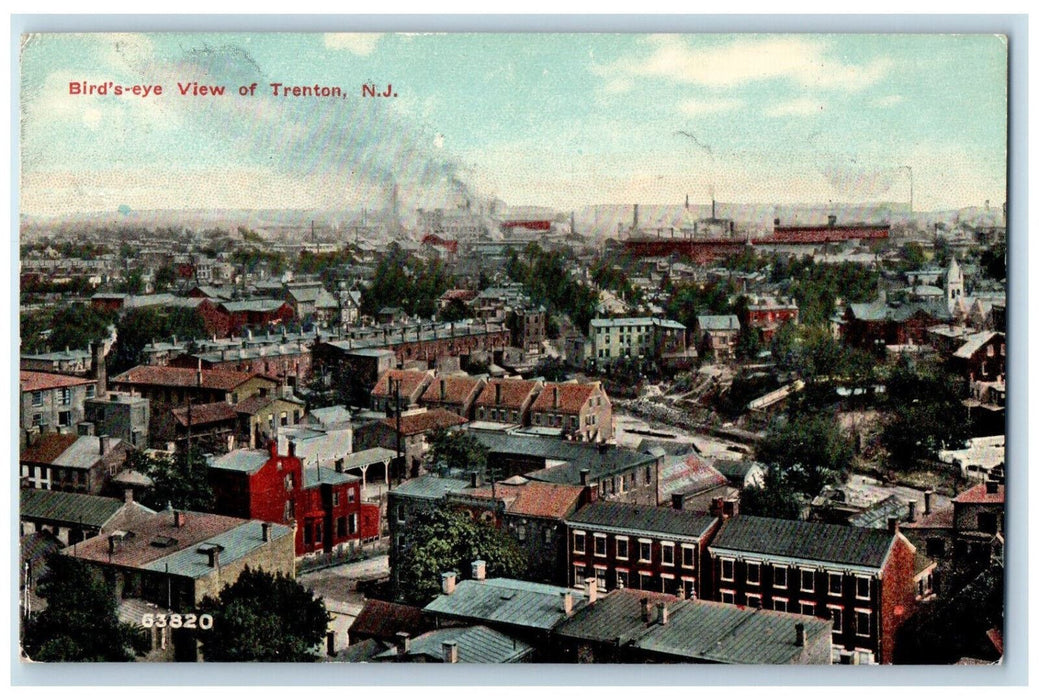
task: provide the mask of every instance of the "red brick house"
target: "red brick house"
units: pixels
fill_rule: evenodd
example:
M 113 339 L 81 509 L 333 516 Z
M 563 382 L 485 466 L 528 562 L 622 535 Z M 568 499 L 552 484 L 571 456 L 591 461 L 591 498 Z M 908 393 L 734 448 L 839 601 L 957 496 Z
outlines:
M 799 309 L 794 299 L 779 298 L 770 296 L 752 297 L 748 302 L 743 318 L 740 319 L 743 327 L 761 329 L 764 342 L 769 342 L 782 324 L 788 322 L 796 324 L 798 320 Z
M 382 374 L 371 391 L 371 405 L 373 410 L 380 411 L 387 411 L 396 405 L 398 394 L 401 410 L 418 405 L 420 397 L 433 380 L 433 373 L 430 371 L 390 369 Z
M 701 576 L 708 569 L 707 544 L 721 521 L 712 515 L 656 506 L 643 506 L 614 502 L 599 501 L 585 506 L 567 520 L 569 536 L 570 584 L 580 585 L 589 577 L 595 577 L 598 590 L 606 591 L 621 588 L 630 588 L 674 595 L 685 598 L 703 597 Z
M 466 375 L 445 375 L 436 378 L 426 386 L 417 403 L 428 408 L 440 408 L 466 418 L 472 418 L 472 409 L 477 397 L 486 384 L 486 380 L 474 378 Z
M 584 384 L 564 383 L 547 383 L 531 405 L 529 425 L 537 427 L 558 427 L 564 434 L 586 442 L 607 441 L 613 437 L 613 425 L 612 404 L 599 381 Z
M 202 318 L 208 334 L 218 337 L 228 337 L 232 335 L 241 335 L 246 328 L 268 328 L 285 324 L 295 319 L 295 313 L 291 305 L 284 300 L 270 299 L 256 299 L 240 301 L 228 301 L 215 304 L 209 299 L 204 299 L 197 308 Z
M 877 301 L 860 304 L 848 304 L 841 325 L 841 334 L 843 342 L 848 345 L 870 351 L 881 351 L 886 345 L 925 345 L 928 341 L 926 329 L 950 322 L 951 316 L 943 301 L 911 302 L 889 305 L 884 295 Z
M 289 455 L 279 456 L 273 442 L 269 450 L 236 450 L 210 461 L 209 477 L 216 501 L 216 510 L 219 514 L 296 526 L 295 551 L 297 556 L 323 552 L 328 553 L 341 546 L 368 540 L 379 536 L 379 508 L 377 504 L 361 502 L 360 478 L 328 468 L 304 469 L 290 442 Z
M 951 365 L 959 371 L 960 375 L 973 381 L 994 381 L 1006 374 L 1006 337 L 1002 332 L 987 331 L 969 335 L 963 344 L 952 354 Z
M 711 599 L 725 603 L 812 615 L 833 621 L 834 655 L 849 653 L 854 664 L 892 663 L 896 634 L 903 623 L 914 613 L 917 603 L 915 578 L 917 550 L 898 529 L 897 519 L 887 530 L 739 515 L 725 520 L 708 546 Z
M 542 382 L 517 379 L 491 379 L 476 400 L 473 412 L 473 420 L 518 425 L 529 425 L 529 412 L 535 399 L 544 386 Z

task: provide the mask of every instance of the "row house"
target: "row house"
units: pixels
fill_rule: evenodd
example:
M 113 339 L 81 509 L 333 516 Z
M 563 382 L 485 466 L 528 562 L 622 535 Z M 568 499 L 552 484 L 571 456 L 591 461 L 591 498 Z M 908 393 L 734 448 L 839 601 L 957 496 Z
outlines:
M 665 356 L 685 354 L 687 350 L 687 328 L 682 324 L 671 320 L 652 317 L 628 317 L 624 318 L 597 318 L 590 321 L 589 334 L 590 341 L 585 350 L 590 361 L 600 368 L 621 359 L 660 360 Z
M 487 383 L 474 403 L 473 412 L 473 420 L 477 421 L 519 426 L 527 424 L 530 409 L 535 399 L 545 386 L 540 380 L 532 381 L 517 379 L 491 379 Z
M 708 546 L 710 598 L 723 603 L 816 616 L 832 621 L 834 655 L 849 654 L 857 664 L 892 664 L 896 635 L 902 624 L 917 610 L 915 574 L 917 566 L 916 547 L 899 531 L 896 519 L 885 530 L 738 515 L 724 521 Z
M 927 343 L 927 328 L 950 323 L 954 319 L 942 301 L 889 304 L 883 294 L 878 300 L 868 303 L 848 305 L 841 319 L 839 331 L 843 344 L 873 352 L 883 351 L 886 346 L 923 345 Z
M 154 511 L 134 501 L 132 490 L 127 490 L 122 499 L 87 494 L 40 489 L 21 489 L 19 495 L 19 537 L 46 531 L 65 547 L 103 533 L 132 530 L 137 521 L 154 515 Z
M 441 375 L 429 383 L 422 392 L 418 400 L 419 405 L 429 408 L 440 408 L 464 417 L 469 417 L 477 397 L 482 391 L 486 385 L 486 379 L 471 377 L 467 375 Z
M 381 374 L 371 390 L 371 406 L 372 410 L 389 413 L 395 410 L 401 410 L 417 406 L 423 394 L 433 381 L 434 373 L 430 371 L 391 369 Z
M 20 359 L 20 370 L 29 371 L 88 377 L 93 371 L 93 353 L 89 350 L 74 350 L 67 349 L 52 352 L 35 354 L 21 354 Z
M 569 533 L 570 581 L 571 585 L 583 585 L 587 578 L 594 577 L 598 589 L 604 591 L 629 588 L 691 598 L 702 595 L 701 573 L 708 568 L 707 544 L 720 522 L 716 516 L 667 508 L 601 501 L 586 505 L 565 522 Z
M 744 328 L 760 329 L 764 342 L 769 343 L 783 323 L 798 323 L 799 307 L 794 299 L 770 296 L 757 296 L 749 299 L 743 316 L 740 320 Z
M 359 450 L 382 448 L 395 451 L 402 459 L 403 463 L 398 463 L 396 478 L 403 479 L 416 477 L 423 473 L 425 456 L 428 450 L 428 437 L 436 431 L 454 429 L 468 422 L 462 417 L 442 409 L 418 409 L 360 425 L 355 429 L 354 436 L 355 447 Z
M 613 437 L 613 423 L 612 404 L 599 381 L 584 384 L 568 383 L 547 383 L 532 404 L 528 425 L 541 428 L 558 428 L 561 434 L 586 442 L 610 441 Z
M 68 491 L 98 495 L 108 488 L 110 479 L 120 471 L 126 460 L 127 446 L 123 441 L 105 436 L 82 436 L 66 434 L 48 433 L 34 438 L 20 453 L 20 472 L 23 488 Z
M 275 342 L 257 347 L 224 347 L 219 349 L 192 353 L 186 352 L 168 360 L 165 364 L 173 367 L 196 368 L 200 365 L 204 370 L 234 371 L 252 373 L 259 373 L 278 378 L 290 386 L 296 387 L 305 384 L 310 376 L 312 362 L 311 349 L 301 338 L 293 342 Z
M 242 334 L 246 328 L 268 328 L 286 325 L 295 318 L 295 312 L 288 302 L 276 299 L 255 299 L 215 303 L 205 298 L 197 308 L 205 326 L 207 334 L 222 337 Z
M 97 380 L 89 378 L 22 370 L 19 377 L 20 401 L 20 446 L 24 446 L 30 433 L 38 435 L 49 431 L 74 431 L 76 425 L 84 420 L 86 401 L 95 397 L 97 390 Z
M 362 501 L 360 478 L 330 468 L 305 468 L 302 462 L 294 453 L 294 444 L 289 442 L 289 455 L 278 455 L 276 444 L 272 442 L 268 450 L 236 450 L 211 460 L 209 467 L 209 480 L 215 496 L 217 513 L 236 517 L 256 519 L 295 526 L 295 555 L 302 556 L 317 553 L 329 553 L 344 546 L 352 546 L 379 536 L 379 509 L 377 504 Z
M 697 341 L 697 345 L 703 354 L 709 354 L 720 360 L 734 359 L 737 340 L 741 330 L 740 321 L 736 315 L 730 314 L 728 315 L 697 315 L 694 331 Z

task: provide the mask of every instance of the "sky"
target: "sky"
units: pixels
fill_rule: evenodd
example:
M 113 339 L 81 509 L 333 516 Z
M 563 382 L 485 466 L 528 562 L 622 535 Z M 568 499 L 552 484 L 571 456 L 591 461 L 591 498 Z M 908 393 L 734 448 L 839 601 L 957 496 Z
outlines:
M 46 34 L 23 37 L 21 56 L 21 212 L 41 216 L 151 209 L 382 208 L 396 185 L 403 208 L 453 205 L 483 197 L 566 210 L 601 203 L 667 203 L 723 201 L 749 203 L 908 202 L 918 211 L 1001 204 L 1006 199 L 1007 53 L 1005 40 L 993 35 L 449 34 L 252 34 Z M 163 86 L 162 96 L 69 95 L 70 82 Z M 273 84 L 339 86 L 345 98 L 274 97 Z M 182 96 L 177 83 L 225 86 L 223 97 Z M 364 83 L 391 90 L 392 97 L 361 97 Z M 239 95 L 255 82 L 254 94 Z

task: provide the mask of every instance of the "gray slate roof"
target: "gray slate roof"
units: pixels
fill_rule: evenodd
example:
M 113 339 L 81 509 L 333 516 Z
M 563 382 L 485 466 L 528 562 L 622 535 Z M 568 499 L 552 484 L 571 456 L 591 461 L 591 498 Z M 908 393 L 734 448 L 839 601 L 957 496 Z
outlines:
M 198 550 L 206 545 L 213 544 L 222 547 L 219 556 L 220 567 L 224 567 L 241 559 L 255 550 L 268 544 L 263 541 L 262 532 L 263 523 L 259 521 L 249 521 L 208 539 L 143 565 L 141 568 L 157 572 L 166 572 L 168 567 L 169 574 L 197 579 L 215 572 L 208 564 L 208 555 Z M 270 537 L 272 542 L 284 537 L 292 537 L 292 529 L 284 525 L 270 523 L 271 530 Z
M 22 489 L 20 493 L 20 517 L 22 518 L 81 525 L 94 528 L 100 528 L 114 516 L 124 505 L 124 501 L 120 499 L 67 492 L 38 489 Z
M 465 480 L 445 478 L 430 475 L 426 475 L 407 481 L 391 490 L 391 493 L 414 498 L 422 498 L 434 500 L 442 498 L 445 494 L 469 488 L 469 482 Z
M 251 475 L 257 472 L 270 458 L 270 454 L 267 450 L 239 449 L 212 459 L 209 463 L 209 468 L 243 472 Z
M 425 613 L 488 623 L 541 630 L 549 630 L 566 618 L 562 605 L 562 594 L 569 592 L 573 597 L 573 611 L 577 611 L 587 603 L 585 595 L 573 589 L 512 579 L 489 579 L 485 580 L 465 580 L 457 583 L 455 591 L 449 595 L 440 595 L 424 608 Z
M 829 524 L 739 515 L 725 521 L 709 546 L 711 552 L 725 550 L 749 554 L 770 555 L 824 563 L 845 564 L 880 569 L 895 536 L 883 530 Z
M 580 470 L 588 468 L 592 479 L 622 472 L 656 461 L 654 456 L 643 452 L 612 446 L 600 452 L 596 445 L 561 440 L 557 437 L 544 437 L 526 434 L 522 435 L 496 431 L 470 430 L 470 435 L 476 438 L 492 453 L 518 454 L 565 461 L 569 464 L 541 470 L 525 475 L 529 478 L 553 483 L 580 484 Z
M 895 306 L 889 306 L 886 301 L 876 300 L 872 302 L 848 305 L 853 315 L 857 320 L 872 321 L 882 321 L 886 320 L 899 322 L 904 321 L 918 313 L 924 313 L 940 320 L 952 319 L 945 302 L 936 300 L 905 303 Z
M 734 315 L 731 314 L 727 315 L 703 315 L 697 316 L 697 324 L 701 330 L 710 331 L 740 330 L 740 324 L 738 318 Z
M 102 458 L 100 436 L 81 436 L 64 451 L 52 461 L 53 465 L 82 469 L 89 469 Z M 118 438 L 111 438 L 109 444 L 109 453 L 117 447 L 123 441 Z
M 430 660 L 443 661 L 443 644 L 448 641 L 457 643 L 458 663 L 515 663 L 534 653 L 534 647 L 513 637 L 480 625 L 469 627 L 449 628 L 432 631 L 421 635 L 411 640 L 408 657 L 422 656 Z M 399 657 L 395 648 L 376 655 L 376 660 L 392 660 Z
M 628 531 L 689 537 L 702 537 L 716 520 L 714 516 L 686 511 L 682 511 L 667 507 L 635 505 L 624 503 L 599 501 L 586 505 L 567 520 L 569 526 L 608 527 Z

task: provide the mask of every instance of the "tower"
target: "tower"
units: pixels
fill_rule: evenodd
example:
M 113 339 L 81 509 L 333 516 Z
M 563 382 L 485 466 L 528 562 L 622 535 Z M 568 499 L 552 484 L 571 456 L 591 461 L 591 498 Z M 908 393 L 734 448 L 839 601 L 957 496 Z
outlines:
M 952 312 L 958 300 L 962 299 L 964 292 L 964 282 L 962 272 L 954 256 L 952 257 L 949 266 L 946 271 L 945 278 L 945 291 L 947 304 L 950 312 Z

